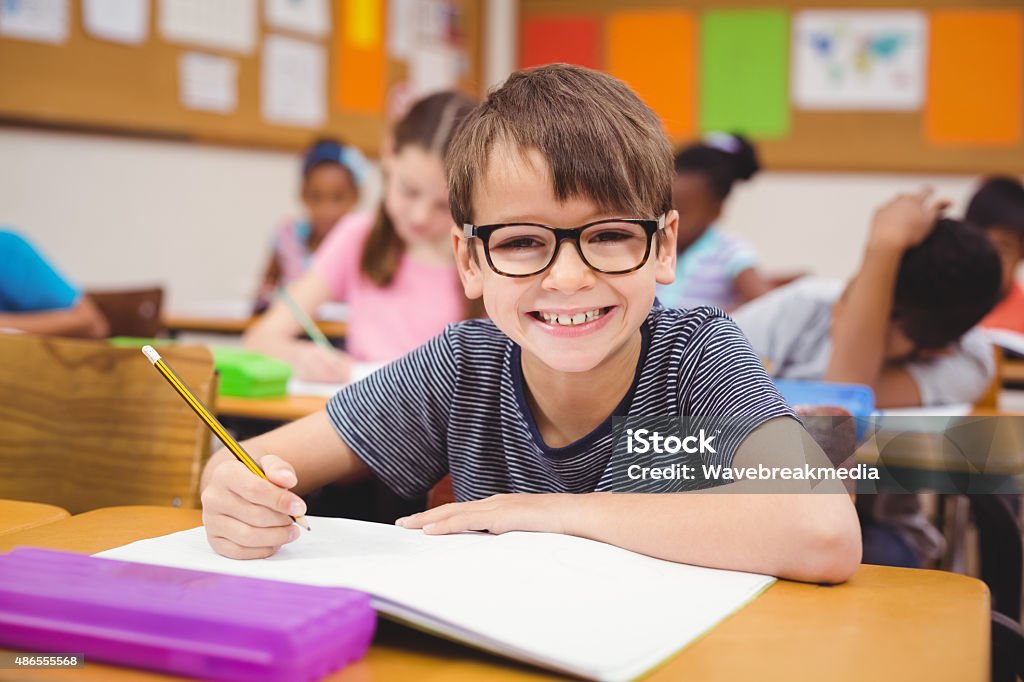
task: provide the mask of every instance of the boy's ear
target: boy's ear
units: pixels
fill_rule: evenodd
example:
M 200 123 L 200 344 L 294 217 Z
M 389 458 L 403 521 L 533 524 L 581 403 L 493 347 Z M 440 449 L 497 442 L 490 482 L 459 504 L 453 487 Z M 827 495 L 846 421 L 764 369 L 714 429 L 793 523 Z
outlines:
M 656 275 L 656 281 L 660 284 L 670 284 L 675 280 L 676 260 L 677 256 L 676 251 L 679 221 L 679 213 L 675 210 L 671 210 L 666 213 L 665 226 L 661 231 L 662 235 L 656 251 L 657 264 Z
M 473 251 L 475 247 L 474 240 L 464 237 L 461 226 L 455 225 L 451 233 L 457 268 L 460 279 L 463 285 L 466 297 L 470 299 L 476 299 L 482 297 L 482 276 L 478 259 L 474 256 Z

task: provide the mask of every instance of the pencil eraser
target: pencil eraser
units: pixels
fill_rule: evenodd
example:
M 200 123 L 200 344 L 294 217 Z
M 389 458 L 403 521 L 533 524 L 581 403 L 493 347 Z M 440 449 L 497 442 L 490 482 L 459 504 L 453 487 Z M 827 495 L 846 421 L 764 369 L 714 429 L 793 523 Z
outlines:
M 142 351 L 149 360 L 155 365 L 161 358 L 157 351 L 150 345 L 146 345 L 142 347 Z

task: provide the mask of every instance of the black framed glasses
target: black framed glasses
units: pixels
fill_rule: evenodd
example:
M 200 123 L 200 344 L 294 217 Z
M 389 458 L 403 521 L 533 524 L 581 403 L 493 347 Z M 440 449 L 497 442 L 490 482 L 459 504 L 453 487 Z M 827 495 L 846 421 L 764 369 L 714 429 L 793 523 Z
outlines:
M 528 277 L 545 271 L 554 263 L 561 243 L 567 240 L 573 243 L 583 262 L 593 270 L 606 274 L 625 274 L 642 268 L 648 260 L 654 235 L 665 226 L 665 214 L 655 219 L 614 218 L 592 222 L 578 227 L 562 229 L 535 223 L 507 223 L 483 225 L 463 224 L 464 235 L 468 238 L 476 237 L 482 240 L 486 259 L 491 269 L 498 274 L 509 277 Z

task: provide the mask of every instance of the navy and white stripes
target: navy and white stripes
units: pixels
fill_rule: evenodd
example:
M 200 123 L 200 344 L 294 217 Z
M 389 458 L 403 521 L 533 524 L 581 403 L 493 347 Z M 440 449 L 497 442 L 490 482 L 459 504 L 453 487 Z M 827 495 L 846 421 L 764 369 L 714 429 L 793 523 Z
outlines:
M 524 395 L 519 348 L 489 321 L 475 320 L 452 325 L 425 345 L 336 394 L 328 403 L 328 416 L 343 440 L 394 492 L 410 498 L 424 493 L 450 470 L 457 501 L 477 499 L 500 493 L 590 492 L 611 489 L 611 417 L 584 438 L 563 448 L 551 449 L 542 442 Z M 748 428 L 727 430 L 717 441 L 717 458 L 707 463 L 729 465 L 737 446 L 749 431 L 770 418 L 793 414 L 774 388 L 760 362 L 735 324 L 718 309 L 703 307 L 687 311 L 654 308 L 642 327 L 643 341 L 640 364 L 631 389 L 615 412 L 615 416 L 667 416 L 682 415 L 738 418 Z

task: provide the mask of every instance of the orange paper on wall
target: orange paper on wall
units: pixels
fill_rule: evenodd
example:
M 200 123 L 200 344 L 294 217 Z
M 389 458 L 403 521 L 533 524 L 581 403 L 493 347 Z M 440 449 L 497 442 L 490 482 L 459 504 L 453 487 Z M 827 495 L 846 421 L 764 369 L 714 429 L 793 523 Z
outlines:
M 335 89 L 335 103 L 341 109 L 349 112 L 375 115 L 383 112 L 386 88 L 386 61 L 384 41 L 380 37 L 380 28 L 385 22 L 383 0 L 342 0 L 345 4 L 344 11 L 334 11 L 335 54 L 334 59 Z M 353 21 L 359 25 L 350 25 Z
M 691 13 L 675 11 L 653 11 L 649 12 L 623 12 L 610 15 L 606 25 L 606 71 L 624 81 L 660 116 L 667 135 L 676 140 L 692 135 L 695 127 L 695 110 L 694 103 L 696 36 L 695 21 Z
M 931 14 L 927 96 L 925 107 L 924 130 L 927 141 L 937 145 L 982 146 L 1013 146 L 1021 141 L 1024 116 L 1024 14 L 1012 11 L 990 10 L 941 10 Z

